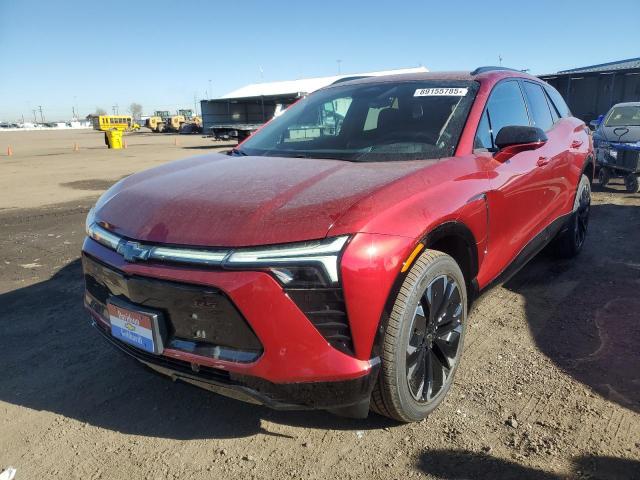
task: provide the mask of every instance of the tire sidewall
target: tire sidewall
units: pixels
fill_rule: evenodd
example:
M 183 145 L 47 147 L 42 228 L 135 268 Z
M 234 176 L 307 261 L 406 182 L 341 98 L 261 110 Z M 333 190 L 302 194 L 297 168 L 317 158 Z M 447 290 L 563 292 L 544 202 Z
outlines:
M 625 186 L 626 190 L 630 193 L 638 193 L 639 187 L 639 181 L 638 176 L 634 173 L 632 174 L 628 174 L 625 178 Z
M 410 295 L 404 304 L 402 314 L 401 330 L 395 346 L 394 361 L 395 370 L 394 374 L 398 396 L 400 411 L 404 412 L 407 420 L 414 421 L 420 420 L 433 411 L 442 401 L 446 396 L 450 388 L 457 370 L 464 341 L 467 319 L 467 295 L 465 282 L 461 271 L 456 262 L 451 257 L 443 256 L 426 265 L 415 264 L 414 268 L 423 268 L 418 280 L 413 286 Z M 458 359 L 444 385 L 441 392 L 432 400 L 428 403 L 419 403 L 412 397 L 406 378 L 406 348 L 410 337 L 413 318 L 419 301 L 427 286 L 436 278 L 443 275 L 450 275 L 458 285 L 463 305 L 462 328 L 458 354 Z

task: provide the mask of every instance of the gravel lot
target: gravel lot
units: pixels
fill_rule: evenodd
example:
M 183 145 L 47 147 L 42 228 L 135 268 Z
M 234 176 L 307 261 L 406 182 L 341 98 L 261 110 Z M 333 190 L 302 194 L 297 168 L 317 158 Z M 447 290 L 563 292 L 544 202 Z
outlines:
M 109 347 L 92 329 L 81 305 L 82 283 L 79 259 L 85 214 L 100 193 L 120 177 L 168 160 L 208 152 L 220 145 L 199 136 L 178 136 L 142 134 L 127 135 L 129 149 L 117 152 L 106 150 L 97 131 L 0 133 L 0 153 L 11 143 L 16 154 L 12 157 L 0 156 L 0 447 L 0 470 L 10 464 L 18 469 L 17 480 L 55 478 L 109 479 L 302 478 L 354 478 L 630 479 L 640 476 L 640 196 L 625 193 L 620 180 L 604 190 L 595 188 L 590 229 L 585 250 L 575 262 L 559 262 L 542 254 L 509 282 L 484 294 L 472 314 L 463 359 L 454 387 L 445 403 L 425 422 L 402 426 L 372 414 L 366 421 L 343 419 L 321 412 L 278 412 L 234 401 L 156 376 Z M 80 143 L 80 152 L 72 152 L 74 142 Z

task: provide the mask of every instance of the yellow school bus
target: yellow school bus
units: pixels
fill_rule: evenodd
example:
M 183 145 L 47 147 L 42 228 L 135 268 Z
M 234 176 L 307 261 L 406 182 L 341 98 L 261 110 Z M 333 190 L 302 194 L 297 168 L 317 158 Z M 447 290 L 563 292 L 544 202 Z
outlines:
M 101 115 L 93 117 L 93 129 L 101 131 L 106 131 L 115 129 L 123 131 L 136 130 L 140 128 L 139 125 L 134 122 L 131 116 L 119 115 Z

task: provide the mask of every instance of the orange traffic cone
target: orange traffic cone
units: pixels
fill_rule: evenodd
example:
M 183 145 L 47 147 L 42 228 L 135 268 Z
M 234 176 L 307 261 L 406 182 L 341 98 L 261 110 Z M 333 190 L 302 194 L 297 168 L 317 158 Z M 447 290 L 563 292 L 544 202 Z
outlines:
M 179 146 L 179 142 L 177 137 L 174 137 L 174 144 L 175 146 Z
M 12 156 L 13 154 L 13 150 L 11 146 L 9 145 L 7 149 L 7 156 Z
M 79 151 L 79 147 L 78 143 L 74 143 L 73 150 L 74 151 Z
M 126 149 L 127 147 L 127 142 L 125 138 L 123 141 L 123 148 Z

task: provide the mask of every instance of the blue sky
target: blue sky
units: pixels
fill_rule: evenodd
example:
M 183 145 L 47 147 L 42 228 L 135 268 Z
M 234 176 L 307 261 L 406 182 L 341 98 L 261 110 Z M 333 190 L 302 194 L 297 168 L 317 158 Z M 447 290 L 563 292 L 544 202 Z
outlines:
M 70 118 L 74 102 L 84 116 L 99 106 L 109 111 L 117 103 L 121 113 L 134 101 L 142 104 L 145 111 L 193 107 L 195 96 L 202 99 L 212 83 L 210 95 L 216 97 L 243 85 L 262 81 L 269 81 L 336 74 L 339 60 L 342 72 L 350 73 L 423 65 L 432 70 L 471 69 L 479 65 L 496 64 L 501 54 L 505 66 L 530 69 L 534 74 L 640 56 L 639 0 L 618 0 L 614 6 L 620 15 L 610 17 L 611 5 L 603 1 L 519 1 L 515 0 L 378 2 L 374 1 L 207 1 L 60 1 L 0 0 L 0 120 L 17 120 L 23 114 L 32 119 L 31 110 L 41 104 L 47 120 Z

